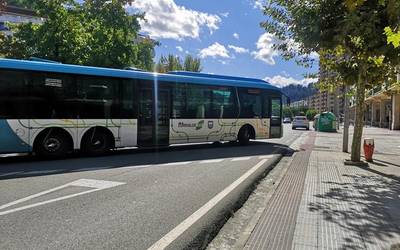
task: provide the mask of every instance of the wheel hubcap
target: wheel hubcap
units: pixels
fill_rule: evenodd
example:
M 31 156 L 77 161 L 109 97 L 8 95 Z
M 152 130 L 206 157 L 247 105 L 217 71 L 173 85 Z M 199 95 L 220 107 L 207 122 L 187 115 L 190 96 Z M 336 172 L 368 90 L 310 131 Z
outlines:
M 49 138 L 45 141 L 44 146 L 44 147 L 47 151 L 51 152 L 55 152 L 59 150 L 61 146 L 61 142 L 56 138 Z

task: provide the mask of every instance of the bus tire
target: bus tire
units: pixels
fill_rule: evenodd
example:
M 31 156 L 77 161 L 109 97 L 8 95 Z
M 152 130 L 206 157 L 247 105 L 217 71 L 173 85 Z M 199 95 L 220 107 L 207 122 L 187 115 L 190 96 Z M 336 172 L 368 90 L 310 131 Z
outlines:
M 82 139 L 81 148 L 84 153 L 93 156 L 103 155 L 109 153 L 113 146 L 112 141 L 113 140 L 112 136 L 107 133 L 103 129 L 93 128 L 86 132 L 83 138 Z
M 39 137 L 35 140 L 34 147 L 34 152 L 38 155 L 45 158 L 62 158 L 66 156 L 72 147 L 71 143 L 71 139 L 64 133 L 59 132 L 55 132 L 51 131 L 46 131 L 40 134 Z
M 250 130 L 248 126 L 245 126 L 241 128 L 239 132 L 238 138 L 240 145 L 248 145 L 250 140 L 251 134 Z

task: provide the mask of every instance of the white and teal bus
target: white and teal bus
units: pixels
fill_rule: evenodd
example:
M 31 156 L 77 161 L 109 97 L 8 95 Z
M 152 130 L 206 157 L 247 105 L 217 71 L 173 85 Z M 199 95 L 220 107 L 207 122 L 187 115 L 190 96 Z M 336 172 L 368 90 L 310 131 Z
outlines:
M 0 59 L 0 153 L 13 153 L 30 152 L 47 157 L 61 157 L 73 151 L 80 151 L 93 155 L 103 154 L 115 148 L 132 147 L 159 147 L 174 144 L 225 141 L 238 141 L 243 145 L 248 143 L 250 139 L 278 138 L 282 136 L 282 94 L 279 88 L 273 86 L 262 80 L 247 78 L 184 72 L 173 72 L 166 74 L 161 74 L 129 70 L 123 70 L 62 64 L 58 63 L 7 59 Z

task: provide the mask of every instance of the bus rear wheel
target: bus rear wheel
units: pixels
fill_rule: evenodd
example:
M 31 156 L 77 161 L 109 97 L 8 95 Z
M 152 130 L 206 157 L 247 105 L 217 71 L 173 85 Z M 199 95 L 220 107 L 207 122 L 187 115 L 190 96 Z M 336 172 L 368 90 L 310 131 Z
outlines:
M 107 134 L 100 131 L 92 130 L 94 131 L 89 131 L 84 137 L 82 140 L 82 151 L 87 154 L 93 156 L 102 155 L 108 153 L 111 149 L 112 148 L 111 144 L 111 140 Z
M 34 148 L 35 153 L 39 155 L 40 156 L 47 158 L 62 158 L 66 156 L 69 150 L 69 144 L 67 136 L 61 133 L 48 133 L 50 134 L 45 134 L 39 138 Z
M 239 133 L 238 138 L 240 145 L 245 145 L 249 144 L 250 138 L 250 131 L 248 127 L 246 126 L 242 128 Z

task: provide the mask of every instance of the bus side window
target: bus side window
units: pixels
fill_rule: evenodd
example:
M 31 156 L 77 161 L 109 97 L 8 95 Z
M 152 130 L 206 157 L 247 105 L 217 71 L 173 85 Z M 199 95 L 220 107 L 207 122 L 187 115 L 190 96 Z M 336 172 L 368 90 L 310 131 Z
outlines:
M 135 93 L 136 89 L 136 84 L 135 80 L 122 80 L 121 82 L 120 93 L 119 106 L 117 111 L 119 115 L 118 117 L 122 119 L 136 119 L 137 117 L 137 102 Z
M 240 88 L 238 89 L 239 93 L 240 107 L 241 108 L 240 113 L 240 118 L 261 118 L 262 112 L 262 104 L 261 91 L 257 89 L 252 89 Z
M 115 115 L 114 112 L 119 109 L 115 107 L 118 103 L 118 85 L 119 79 L 108 78 L 104 77 L 97 77 L 79 76 L 77 80 L 78 90 L 78 96 L 81 102 L 80 105 L 80 112 L 79 117 L 83 119 L 109 119 Z
M 212 116 L 211 111 L 211 89 L 206 86 L 202 86 L 187 84 L 187 112 L 185 118 L 200 119 L 208 118 Z
M 268 93 L 263 93 L 263 113 L 262 118 L 270 118 L 271 114 L 270 116 L 270 108 L 271 102 L 270 104 L 271 100 L 270 97 Z
M 236 110 L 235 105 L 235 93 L 233 88 L 230 88 L 224 87 L 222 88 L 214 89 L 212 92 L 212 98 L 213 102 L 212 109 L 213 118 L 236 118 L 237 115 L 235 111 Z
M 31 73 L 30 91 L 32 110 L 32 118 L 47 119 L 72 119 L 76 118 L 75 109 L 70 107 L 70 100 L 75 99 L 76 93 L 75 82 L 73 76 L 65 74 L 49 73 L 42 72 L 44 73 Z
M 186 101 L 186 85 L 181 83 L 177 83 L 173 85 L 173 93 L 172 114 L 172 118 L 175 119 L 180 119 L 185 118 L 187 110 Z
M 29 78 L 29 74 L 25 72 L 12 71 L 0 70 L 0 119 L 27 119 L 31 117 L 31 109 L 29 93 L 28 88 Z

